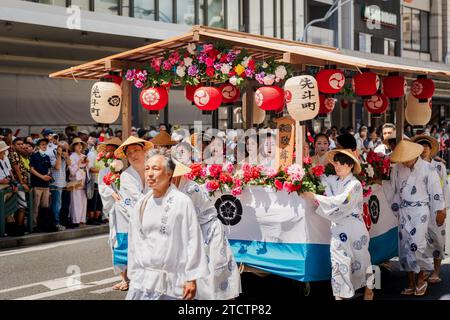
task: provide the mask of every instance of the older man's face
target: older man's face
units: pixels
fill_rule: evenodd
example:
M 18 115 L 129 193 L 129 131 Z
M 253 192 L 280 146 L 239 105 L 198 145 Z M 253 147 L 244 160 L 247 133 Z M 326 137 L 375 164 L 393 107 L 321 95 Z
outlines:
M 394 134 L 395 134 L 395 130 L 392 128 L 384 128 L 382 132 L 383 138 L 384 139 L 385 139 L 390 136 Z
M 145 176 L 146 182 L 149 187 L 153 189 L 161 190 L 165 189 L 170 185 L 170 181 L 172 173 L 166 170 L 165 162 L 165 158 L 161 155 L 157 155 L 152 157 L 147 160 L 145 167 Z

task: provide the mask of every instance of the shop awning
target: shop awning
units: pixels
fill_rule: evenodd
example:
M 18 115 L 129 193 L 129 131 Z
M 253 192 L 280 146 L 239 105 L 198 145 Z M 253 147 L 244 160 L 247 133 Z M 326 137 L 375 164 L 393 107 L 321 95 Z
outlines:
M 265 59 L 271 57 L 293 64 L 322 66 L 327 65 L 336 65 L 343 68 L 357 70 L 363 68 L 368 68 L 379 73 L 398 72 L 405 74 L 425 74 L 436 77 L 450 77 L 450 70 L 428 68 L 402 64 L 389 63 L 343 54 L 338 48 L 317 45 L 251 34 L 195 25 L 188 33 L 117 54 L 50 74 L 50 78 L 67 78 L 81 80 L 95 80 L 107 75 L 109 71 L 119 71 L 126 68 L 143 66 L 154 57 L 162 56 L 168 50 L 174 50 L 185 46 L 190 43 L 218 42 L 223 41 L 236 48 L 244 48 L 256 59 Z

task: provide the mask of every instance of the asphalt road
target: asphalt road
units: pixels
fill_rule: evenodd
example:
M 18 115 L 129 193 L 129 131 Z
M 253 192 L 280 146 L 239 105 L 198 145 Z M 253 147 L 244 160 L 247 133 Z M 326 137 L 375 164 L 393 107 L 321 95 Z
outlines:
M 107 242 L 107 235 L 93 237 L 36 246 L 20 249 L 0 251 L 0 299 L 19 299 L 36 300 L 40 299 L 73 300 L 121 300 L 125 298 L 126 292 L 111 291 L 111 286 L 119 280 L 118 276 L 114 275 L 111 265 L 111 254 Z M 273 276 L 262 278 L 246 273 L 242 276 L 243 288 L 243 294 L 241 298 L 252 300 L 260 298 L 271 299 L 295 298 L 304 299 L 332 299 L 329 281 L 311 283 L 307 286 L 292 280 Z M 427 295 L 423 297 L 405 297 L 398 294 L 406 283 L 406 278 L 404 274 L 398 271 L 398 264 L 395 259 L 391 261 L 391 272 L 382 268 L 381 277 L 381 289 L 376 291 L 376 299 L 385 300 L 394 299 L 426 299 L 437 300 L 446 295 L 450 295 L 450 257 L 443 262 L 442 274 L 443 282 L 439 284 L 430 285 Z

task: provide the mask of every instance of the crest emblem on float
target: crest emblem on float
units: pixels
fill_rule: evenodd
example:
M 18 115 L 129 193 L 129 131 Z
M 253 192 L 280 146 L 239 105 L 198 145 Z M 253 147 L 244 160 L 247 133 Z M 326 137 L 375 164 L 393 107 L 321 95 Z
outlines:
M 243 212 L 242 205 L 239 199 L 231 195 L 223 195 L 215 201 L 215 207 L 217 211 L 219 220 L 225 225 L 235 225 L 239 223 Z

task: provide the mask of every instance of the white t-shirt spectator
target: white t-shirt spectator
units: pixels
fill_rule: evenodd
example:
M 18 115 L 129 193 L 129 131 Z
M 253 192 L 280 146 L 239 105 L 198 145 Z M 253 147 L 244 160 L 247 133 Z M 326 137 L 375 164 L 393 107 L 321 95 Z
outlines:
M 12 171 L 11 167 L 10 162 L 7 156 L 5 155 L 3 159 L 0 159 L 0 180 L 6 179 L 8 177 L 12 177 Z

